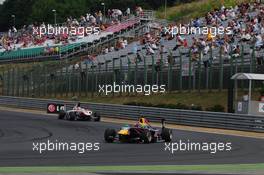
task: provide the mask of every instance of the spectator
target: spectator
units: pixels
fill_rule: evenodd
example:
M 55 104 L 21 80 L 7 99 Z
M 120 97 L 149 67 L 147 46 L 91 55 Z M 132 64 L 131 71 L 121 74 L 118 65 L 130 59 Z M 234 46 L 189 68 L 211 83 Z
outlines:
M 130 8 L 127 8 L 126 13 L 127 17 L 130 17 L 131 12 Z

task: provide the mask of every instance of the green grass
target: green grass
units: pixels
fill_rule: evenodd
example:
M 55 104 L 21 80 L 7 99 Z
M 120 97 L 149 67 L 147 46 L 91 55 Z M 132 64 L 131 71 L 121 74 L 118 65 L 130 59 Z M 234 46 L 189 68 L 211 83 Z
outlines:
M 263 172 L 264 170 L 264 164 L 238 164 L 236 165 L 179 165 L 181 166 L 175 165 L 159 165 L 155 166 L 151 165 L 147 166 L 70 166 L 64 167 L 66 166 L 58 167 L 60 166 L 48 167 L 1 167 L 0 169 L 0 173 L 67 173 L 65 172 L 70 173 L 75 172 L 73 173 L 82 172 L 100 172 L 104 171 L 108 172 L 125 171 L 145 171 L 158 172 L 181 171 L 187 171 L 204 172 L 219 173 L 226 172 L 230 173 L 253 172 Z
M 202 106 L 204 110 L 205 109 L 216 105 L 220 105 L 224 107 L 227 107 L 227 91 L 225 90 L 221 92 L 220 92 L 216 90 L 211 92 L 205 91 L 200 92 L 200 93 L 196 91 L 190 92 L 181 92 L 183 93 L 175 92 L 162 94 L 158 94 L 149 96 L 139 95 L 130 96 L 126 96 L 124 95 L 120 96 L 117 93 L 113 99 L 112 95 L 106 96 L 96 96 L 96 95 L 92 98 L 91 99 L 91 94 L 88 94 L 88 97 L 84 97 L 85 96 L 83 93 L 83 97 L 78 97 L 78 100 L 85 102 L 101 103 L 114 104 L 123 104 L 132 102 L 143 103 L 150 103 L 155 105 L 160 104 L 175 104 L 180 103 L 189 106 L 193 105 L 198 106 Z M 71 96 L 73 95 L 69 93 L 69 98 L 63 97 L 57 97 L 57 99 L 70 100 L 72 100 Z M 259 93 L 256 91 L 257 92 L 253 92 L 253 99 L 257 99 L 259 97 Z M 240 97 L 242 97 L 243 93 L 242 94 L 242 90 L 239 94 Z M 51 97 L 45 97 L 48 98 L 53 98 Z
M 196 1 L 188 3 L 184 3 L 171 7 L 167 9 L 167 19 L 171 21 L 175 21 L 180 22 L 187 21 L 195 18 L 204 16 L 206 13 L 211 11 L 215 9 L 219 9 L 222 5 L 221 0 L 196 0 Z M 224 6 L 227 7 L 234 6 L 243 2 L 249 2 L 252 0 L 224 0 Z M 164 8 L 162 9 L 161 9 L 156 12 L 156 17 L 164 19 L 165 17 Z

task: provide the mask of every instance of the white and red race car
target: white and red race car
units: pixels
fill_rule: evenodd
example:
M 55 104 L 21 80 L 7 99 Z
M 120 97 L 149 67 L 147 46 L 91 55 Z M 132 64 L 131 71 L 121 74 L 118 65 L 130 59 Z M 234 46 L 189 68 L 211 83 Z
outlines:
M 83 108 L 79 105 L 81 104 L 79 103 L 75 105 L 72 110 L 66 110 L 66 106 L 60 105 L 49 104 L 48 107 L 48 112 L 51 113 L 55 113 L 56 110 L 58 114 L 58 119 L 62 120 L 63 119 L 69 120 L 72 121 L 79 120 L 96 121 L 96 122 L 100 121 L 101 118 L 99 114 L 88 109 Z M 51 111 L 52 108 L 53 110 L 52 106 L 54 106 L 54 112 Z M 55 109 L 58 108 L 57 110 Z

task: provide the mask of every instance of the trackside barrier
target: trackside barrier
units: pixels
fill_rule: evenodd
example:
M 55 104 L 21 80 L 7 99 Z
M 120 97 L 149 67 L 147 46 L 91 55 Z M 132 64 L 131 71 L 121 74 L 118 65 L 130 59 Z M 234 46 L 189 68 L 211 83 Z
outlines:
M 163 118 L 165 118 L 167 123 L 173 124 L 193 126 L 204 127 L 217 128 L 237 130 L 257 132 L 264 132 L 264 117 L 260 116 L 244 115 L 225 113 L 208 112 L 171 109 L 156 108 L 148 107 L 131 106 L 123 105 L 104 104 L 92 103 L 82 103 L 82 106 L 98 112 L 104 117 L 109 117 L 121 119 L 136 119 L 141 115 L 148 118 L 151 121 L 159 121 Z M 20 108 L 31 109 L 46 110 L 48 103 L 53 103 L 66 104 L 67 109 L 72 108 L 76 102 L 72 101 L 51 100 L 45 99 L 40 99 L 26 98 L 16 97 L 0 96 L 0 106 L 8 106 Z

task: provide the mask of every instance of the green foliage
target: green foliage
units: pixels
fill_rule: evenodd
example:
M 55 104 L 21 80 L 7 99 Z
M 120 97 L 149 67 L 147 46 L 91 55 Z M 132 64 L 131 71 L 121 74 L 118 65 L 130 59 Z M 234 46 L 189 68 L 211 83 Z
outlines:
M 164 5 L 164 0 L 110 0 L 6 0 L 3 5 L 0 5 L 0 31 L 5 31 L 13 25 L 13 20 L 11 16 L 13 13 L 16 17 L 16 26 L 18 27 L 35 22 L 39 22 L 54 23 L 54 15 L 52 11 L 55 8 L 57 12 L 57 22 L 60 23 L 64 22 L 67 17 L 71 16 L 74 18 L 78 18 L 82 15 L 84 15 L 87 13 L 93 13 L 100 10 L 103 11 L 103 7 L 100 3 L 104 2 L 106 6 L 106 10 L 111 9 L 117 8 L 125 11 L 127 7 L 130 7 L 132 11 L 137 6 L 141 6 L 146 9 L 156 9 Z M 172 5 L 179 0 L 168 0 L 168 5 Z
M 171 21 L 185 21 L 190 19 L 204 16 L 206 13 L 216 9 L 219 9 L 221 6 L 222 5 L 220 0 L 198 0 L 188 3 L 177 4 L 176 6 L 172 7 L 167 10 L 167 19 Z M 251 0 L 225 0 L 224 2 L 224 6 L 227 7 L 235 6 L 236 5 L 242 2 L 248 2 Z M 164 18 L 164 9 L 162 8 L 163 9 L 159 9 L 157 13 L 157 17 L 162 18 Z
M 175 109 L 190 110 L 203 111 L 203 110 L 202 106 L 197 105 L 193 105 L 189 106 L 181 103 L 173 104 L 156 104 L 140 102 L 127 102 L 129 103 L 124 103 L 124 105 L 140 106 L 149 107 L 166 108 L 171 109 Z M 225 112 L 225 107 L 224 107 L 221 105 L 214 105 L 214 106 L 206 108 L 206 111 L 217 112 Z
M 264 96 L 264 85 L 263 85 L 259 92 L 260 92 L 260 95 L 263 96 Z
M 224 107 L 221 105 L 214 105 L 214 106 L 207 108 L 206 107 L 206 111 L 217 112 L 225 112 L 225 107 Z
M 164 104 L 166 103 L 158 104 L 147 103 L 141 102 L 127 102 L 129 103 L 124 103 L 124 105 L 138 106 L 151 107 L 163 108 L 174 109 L 191 110 L 193 110 L 202 111 L 202 107 L 200 106 L 194 106 L 196 105 L 189 106 L 181 103 L 173 104 Z
M 30 15 L 31 9 L 31 4 L 35 1 L 33 0 L 6 0 L 4 4 L 2 5 L 0 5 L 0 31 L 4 29 L 6 30 L 13 25 L 13 20 L 12 15 L 15 15 L 16 17 L 16 21 L 15 21 L 17 25 L 22 26 L 26 23 L 28 22 L 28 16 Z

